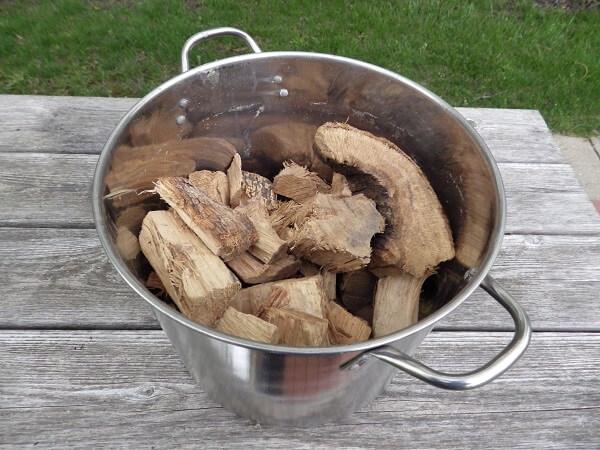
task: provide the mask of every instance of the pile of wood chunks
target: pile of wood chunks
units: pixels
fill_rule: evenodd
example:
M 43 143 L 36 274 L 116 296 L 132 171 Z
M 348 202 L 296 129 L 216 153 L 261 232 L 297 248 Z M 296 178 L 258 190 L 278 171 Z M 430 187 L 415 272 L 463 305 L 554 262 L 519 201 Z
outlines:
M 246 170 L 238 153 L 233 151 L 226 167 L 195 171 L 196 163 L 177 160 L 176 176 L 155 177 L 153 193 L 158 195 L 169 207 L 148 212 L 143 219 L 139 239 L 139 248 L 153 269 L 147 281 L 148 289 L 163 291 L 184 315 L 198 323 L 241 338 L 272 344 L 316 347 L 351 344 L 386 335 L 410 326 L 417 321 L 420 295 L 423 284 L 440 263 L 454 258 L 454 245 L 446 216 L 434 191 L 420 168 L 405 152 L 389 141 L 343 123 L 329 122 L 318 127 L 312 144 L 317 159 L 332 169 L 328 178 L 292 160 L 285 161 L 272 179 Z M 182 146 L 193 146 L 194 139 L 180 140 Z M 112 186 L 118 192 L 118 182 Z

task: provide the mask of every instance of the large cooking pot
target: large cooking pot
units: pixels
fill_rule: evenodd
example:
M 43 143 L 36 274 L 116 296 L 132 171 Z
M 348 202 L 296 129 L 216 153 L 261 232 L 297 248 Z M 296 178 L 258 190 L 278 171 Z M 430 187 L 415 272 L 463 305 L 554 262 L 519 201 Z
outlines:
M 432 93 L 404 77 L 371 64 L 333 55 L 299 52 L 262 52 L 250 35 L 232 28 L 220 28 L 199 33 L 187 40 L 182 53 L 182 74 L 165 82 L 137 103 L 118 124 L 102 151 L 95 174 L 93 189 L 93 209 L 99 236 L 108 257 L 124 280 L 148 303 L 190 372 L 210 396 L 241 416 L 263 423 L 305 425 L 337 420 L 368 404 L 386 387 L 397 368 L 437 387 L 459 390 L 474 388 L 492 381 L 515 363 L 528 347 L 531 331 L 528 317 L 514 299 L 487 274 L 501 246 L 505 221 L 505 197 L 498 168 L 484 141 L 458 112 Z M 140 186 L 122 179 L 119 192 L 107 195 L 111 172 L 124 164 L 123 155 L 136 150 L 132 131 L 142 124 L 156 134 L 168 128 L 187 138 L 198 136 L 226 137 L 254 170 L 271 176 L 282 162 L 270 157 L 270 146 L 281 145 L 264 137 L 264 127 L 280 125 L 279 130 L 291 129 L 293 143 L 302 141 L 302 131 L 330 120 L 344 121 L 395 142 L 415 159 L 431 182 L 447 214 L 456 244 L 456 259 L 442 265 L 426 284 L 424 295 L 438 307 L 411 327 L 383 337 L 351 345 L 322 348 L 296 348 L 258 343 L 227 335 L 190 321 L 170 305 L 154 296 L 143 284 L 149 269 L 141 257 L 134 258 L 120 243 L 119 229 L 125 216 L 135 236 L 145 209 L 156 207 L 149 193 L 139 194 Z M 410 357 L 435 325 L 454 310 L 478 287 L 482 287 L 509 312 L 515 323 L 515 336 L 504 350 L 484 366 L 468 373 L 450 374 L 437 371 Z M 245 41 L 254 53 L 220 60 L 189 70 L 188 53 L 201 40 L 220 35 L 236 35 Z M 160 145 L 146 148 L 143 172 L 170 173 L 173 161 Z M 139 175 L 133 166 L 131 180 Z M 195 168 L 203 169 L 203 157 Z M 209 157 L 208 168 L 215 168 Z

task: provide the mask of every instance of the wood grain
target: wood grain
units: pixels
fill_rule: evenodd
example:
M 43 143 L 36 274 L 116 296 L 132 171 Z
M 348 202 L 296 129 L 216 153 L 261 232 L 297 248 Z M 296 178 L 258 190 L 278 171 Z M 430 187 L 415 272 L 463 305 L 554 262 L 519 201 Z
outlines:
M 0 134 L 0 151 L 13 152 L 88 153 L 99 153 L 119 120 L 139 99 L 127 98 L 71 97 L 50 96 L 0 95 L 0 120 L 3 124 Z M 468 108 L 457 108 L 470 122 L 486 141 L 498 161 L 509 162 L 545 162 L 549 163 L 564 162 L 562 155 L 554 142 L 540 113 L 534 110 Z
M 124 283 L 105 257 L 94 230 L 22 229 L 0 228 L 0 283 L 3 287 L 3 298 L 0 304 L 0 328 L 32 327 L 62 327 L 157 328 L 157 324 L 145 302 Z M 501 252 L 491 272 L 527 310 L 536 330 L 600 330 L 600 303 L 597 296 L 600 291 L 600 240 L 593 236 L 527 236 L 514 235 L 505 237 Z M 512 322 L 507 313 L 479 288 L 462 306 L 438 325 L 446 329 L 512 329 Z
M 162 332 L 92 331 L 55 332 L 47 331 L 2 331 L 0 335 L 0 377 L 3 394 L 0 398 L 0 434 L 3 444 L 10 447 L 56 447 L 77 446 L 146 447 L 261 448 L 471 448 L 476 441 L 478 448 L 593 448 L 600 438 L 597 422 L 600 411 L 600 374 L 597 369 L 600 352 L 600 335 L 580 333 L 538 333 L 522 360 L 494 383 L 472 391 L 450 392 L 432 387 L 401 373 L 397 374 L 387 391 L 370 406 L 338 424 L 329 424 L 305 430 L 262 427 L 238 418 L 209 399 L 193 382 Z M 417 357 L 439 369 L 457 371 L 475 367 L 486 361 L 509 340 L 509 333 L 432 333 L 418 350 Z
M 28 226 L 93 227 L 90 191 L 97 155 L 77 155 L 28 153 L 0 153 L 0 226 Z M 571 166 L 564 164 L 502 163 L 500 167 L 504 180 L 508 206 L 507 232 L 526 234 L 600 234 L 600 218 L 576 179 Z

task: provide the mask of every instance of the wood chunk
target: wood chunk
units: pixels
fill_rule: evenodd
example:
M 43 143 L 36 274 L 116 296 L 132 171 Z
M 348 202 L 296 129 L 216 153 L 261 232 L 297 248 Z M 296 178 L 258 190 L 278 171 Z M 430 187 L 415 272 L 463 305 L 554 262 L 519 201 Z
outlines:
M 346 272 L 356 270 L 366 266 L 370 262 L 371 252 L 371 240 L 374 235 L 384 230 L 384 219 L 377 210 L 374 202 L 361 194 L 350 197 L 342 197 L 318 193 L 312 201 L 312 213 L 301 223 L 297 223 L 290 244 L 291 251 L 296 255 L 321 266 L 325 269 L 334 272 Z
M 323 271 L 322 274 L 323 279 L 324 287 L 328 300 L 332 301 L 336 301 L 336 292 L 337 274 L 332 272 L 327 271 Z
M 224 172 L 218 171 L 201 170 L 190 173 L 188 178 L 191 184 L 202 190 L 212 199 L 225 205 L 229 205 L 229 185 L 227 176 Z
M 278 327 L 266 321 L 252 315 L 243 313 L 238 311 L 232 307 L 228 307 L 224 314 L 217 322 L 215 326 L 216 330 L 222 332 L 238 337 L 255 341 L 274 344 L 278 342 L 279 338 Z
M 233 158 L 231 164 L 227 170 L 227 177 L 229 184 L 229 188 L 230 196 L 229 203 L 231 207 L 235 207 L 240 205 L 242 190 L 242 180 L 241 159 L 240 155 L 236 153 Z
M 287 254 L 288 247 L 287 242 L 281 239 L 273 227 L 270 220 L 268 212 L 264 203 L 255 200 L 246 204 L 247 205 L 237 207 L 236 210 L 246 214 L 254 226 L 257 232 L 258 240 L 248 250 L 252 255 L 264 263 L 269 264 Z
M 318 174 L 309 171 L 304 167 L 297 164 L 292 161 L 285 161 L 283 170 L 274 178 L 272 188 L 275 193 L 291 199 L 299 203 L 301 203 L 317 194 L 317 192 L 328 193 L 332 188 L 324 181 L 320 178 Z
M 347 174 L 353 192 L 362 192 L 376 201 L 379 209 L 385 217 L 387 226 L 385 233 L 374 241 L 374 247 L 372 267 L 395 266 L 418 277 L 430 272 L 441 262 L 454 258 L 454 246 L 448 222 L 440 203 L 428 180 L 415 162 L 399 148 L 391 142 L 345 124 L 329 122 L 319 127 L 315 136 L 315 145 L 321 156 Z
M 383 278 L 378 279 L 374 301 L 373 330 L 373 337 L 380 337 L 396 332 L 418 322 L 418 312 L 421 289 L 424 282 L 427 277 L 415 277 L 407 273 Z
M 270 218 L 273 227 L 282 239 L 288 240 L 289 235 L 288 228 L 295 224 L 303 223 L 312 212 L 312 202 L 301 204 L 291 201 L 280 202 L 277 208 L 271 213 Z
M 192 130 L 191 124 L 186 120 L 181 124 L 177 123 L 176 118 L 182 112 L 177 108 L 170 109 L 160 108 L 155 110 L 151 115 L 142 117 L 135 121 L 129 128 L 131 142 L 133 146 L 142 146 L 150 144 L 156 144 L 173 140 L 179 140 L 189 135 Z
M 332 178 L 331 187 L 331 194 L 343 196 L 351 196 L 352 194 L 347 178 L 342 174 L 334 171 Z
M 116 245 L 119 251 L 120 256 L 126 261 L 130 261 L 136 259 L 140 252 L 140 248 L 139 244 L 138 239 L 128 228 L 122 227 L 117 228 L 116 241 Z
M 270 323 L 274 324 L 278 329 L 280 334 L 279 343 L 285 345 L 303 347 L 326 346 L 328 342 L 328 320 L 293 310 L 277 308 L 271 308 L 267 308 L 261 313 L 261 318 Z
M 328 303 L 327 316 L 330 324 L 329 329 L 329 339 L 331 344 L 345 345 L 364 341 L 368 339 L 371 333 L 371 328 L 366 321 L 353 315 L 341 306 L 332 301 Z
M 213 200 L 201 190 L 194 186 L 186 178 L 168 177 L 159 179 L 155 184 L 156 191 L 177 213 L 181 218 L 215 255 L 219 256 L 227 261 L 241 254 L 257 241 L 258 237 L 256 230 L 246 215 L 238 211 L 234 211 L 226 206 Z
M 231 305 L 242 312 L 256 315 L 262 309 L 274 290 L 282 290 L 287 294 L 288 302 L 284 309 L 288 309 L 304 313 L 321 318 L 325 318 L 327 301 L 328 302 L 324 289 L 322 275 L 317 275 L 312 277 L 289 279 L 256 285 L 239 291 L 232 300 Z
M 264 264 L 248 252 L 245 252 L 239 256 L 228 261 L 227 264 L 245 284 L 256 284 L 285 279 L 290 277 L 298 272 L 300 265 L 300 261 L 294 257 L 287 255 L 269 264 Z
M 281 122 L 267 125 L 258 129 L 251 134 L 251 144 L 255 157 L 263 162 L 263 166 L 276 167 L 281 167 L 284 161 L 291 160 L 298 164 L 306 167 L 310 170 L 317 173 L 326 181 L 330 179 L 332 171 L 315 153 L 313 146 L 313 140 L 316 130 L 316 125 L 295 121 L 286 120 L 283 117 Z M 266 176 L 271 177 L 277 174 L 276 170 L 269 173 L 262 173 Z
M 113 155 L 111 163 L 113 169 L 121 170 L 120 166 L 126 165 L 131 161 L 150 161 L 154 164 L 159 165 L 166 162 L 175 162 L 185 160 L 192 160 L 196 163 L 193 170 L 214 170 L 225 171 L 231 163 L 232 159 L 237 152 L 234 146 L 224 139 L 208 137 L 197 137 L 188 139 L 171 141 L 139 147 L 133 147 L 121 146 L 117 148 Z
M 372 305 L 375 288 L 377 282 L 377 278 L 367 270 L 362 270 L 341 274 L 340 293 L 341 300 L 345 308 L 355 315 L 361 308 L 368 305 Z
M 171 211 L 151 211 L 144 219 L 139 239 L 141 249 L 160 279 L 168 294 L 184 315 L 195 321 L 204 325 L 213 325 L 226 309 L 231 299 L 241 288 L 241 284 L 220 259 L 212 253 L 194 233 Z
M 276 195 L 273 191 L 271 181 L 267 178 L 252 172 L 242 171 L 242 187 L 240 200 L 240 204 L 243 205 L 253 200 L 257 200 L 263 203 L 269 212 L 273 211 L 277 208 L 279 203 Z

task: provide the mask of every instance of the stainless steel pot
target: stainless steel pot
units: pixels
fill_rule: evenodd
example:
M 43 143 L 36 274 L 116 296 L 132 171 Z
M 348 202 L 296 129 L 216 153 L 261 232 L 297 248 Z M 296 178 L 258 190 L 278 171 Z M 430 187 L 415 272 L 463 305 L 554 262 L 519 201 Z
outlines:
M 348 415 L 372 401 L 385 388 L 397 368 L 437 387 L 457 390 L 475 388 L 493 380 L 514 364 L 527 348 L 531 332 L 529 320 L 517 302 L 487 274 L 501 246 L 505 219 L 505 198 L 499 171 L 486 145 L 465 119 L 444 101 L 417 84 L 397 74 L 363 62 L 332 55 L 298 52 L 262 52 L 253 39 L 241 30 L 222 28 L 199 33 L 187 40 L 182 53 L 182 74 L 162 84 L 133 107 L 118 124 L 102 151 L 95 174 L 93 189 L 93 208 L 99 236 L 109 258 L 125 281 L 148 303 L 191 374 L 214 399 L 241 416 L 263 423 L 305 425 L 334 421 Z M 193 322 L 150 293 L 143 284 L 144 266 L 127 258 L 116 242 L 115 217 L 127 202 L 115 205 L 106 198 L 106 176 L 120 162 L 115 157 L 117 147 L 129 144 L 131 126 L 158 109 L 165 111 L 168 122 L 154 126 L 179 126 L 194 130 L 192 135 L 224 135 L 237 144 L 242 158 L 257 163 L 258 170 L 268 174 L 275 169 L 268 152 L 253 139 L 256 131 L 265 125 L 284 122 L 319 124 L 329 120 L 345 121 L 396 142 L 417 161 L 429 178 L 449 217 L 458 253 L 455 260 L 442 265 L 425 290 L 440 307 L 413 326 L 387 336 L 352 345 L 323 348 L 294 348 L 256 343 L 226 335 Z M 436 324 L 455 309 L 478 287 L 482 287 L 510 313 L 515 323 L 515 334 L 509 345 L 491 361 L 473 372 L 457 374 L 441 373 L 410 357 Z M 189 71 L 188 52 L 201 40 L 220 35 L 233 35 L 242 38 L 255 53 L 208 63 Z M 157 154 L 157 166 L 163 161 Z

